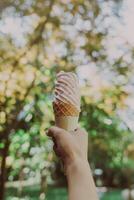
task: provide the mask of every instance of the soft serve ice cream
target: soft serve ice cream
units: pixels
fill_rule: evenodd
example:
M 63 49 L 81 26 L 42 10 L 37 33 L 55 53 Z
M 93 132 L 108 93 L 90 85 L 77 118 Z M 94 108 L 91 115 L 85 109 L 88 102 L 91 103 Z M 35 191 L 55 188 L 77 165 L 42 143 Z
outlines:
M 74 73 L 70 72 L 61 72 L 57 74 L 57 81 L 55 87 L 55 96 L 54 100 L 53 105 L 55 116 L 56 125 L 67 130 L 75 130 L 73 129 L 77 128 L 79 115 L 80 109 L 80 92 L 78 80 L 77 76 Z

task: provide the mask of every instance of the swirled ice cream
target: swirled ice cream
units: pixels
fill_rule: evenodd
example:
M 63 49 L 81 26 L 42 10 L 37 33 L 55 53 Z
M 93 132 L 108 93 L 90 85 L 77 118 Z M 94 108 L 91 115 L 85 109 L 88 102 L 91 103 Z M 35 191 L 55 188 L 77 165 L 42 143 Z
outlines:
M 55 88 L 55 103 L 61 102 L 73 105 L 77 108 L 78 111 L 80 111 L 80 92 L 78 80 L 77 76 L 74 73 L 70 72 L 59 72 L 61 73 L 57 74 L 57 82 Z

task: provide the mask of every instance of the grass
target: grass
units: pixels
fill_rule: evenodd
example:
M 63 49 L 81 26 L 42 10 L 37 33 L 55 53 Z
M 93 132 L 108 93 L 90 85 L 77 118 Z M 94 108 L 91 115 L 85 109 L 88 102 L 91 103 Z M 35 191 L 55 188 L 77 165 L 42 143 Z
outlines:
M 110 191 L 105 194 L 102 200 L 122 200 L 121 196 L 121 192 L 118 190 L 113 190 L 115 191 Z
M 39 187 L 37 186 L 31 186 L 33 187 L 24 188 L 23 192 L 22 193 L 22 198 L 18 197 L 17 193 L 18 193 L 16 189 L 12 188 L 8 189 L 6 193 L 6 197 L 5 200 L 39 200 Z M 45 200 L 67 200 L 67 192 L 65 188 L 48 188 Z M 115 191 L 111 191 L 105 194 L 103 198 L 100 200 L 122 200 L 120 193 L 120 191 L 113 190 Z

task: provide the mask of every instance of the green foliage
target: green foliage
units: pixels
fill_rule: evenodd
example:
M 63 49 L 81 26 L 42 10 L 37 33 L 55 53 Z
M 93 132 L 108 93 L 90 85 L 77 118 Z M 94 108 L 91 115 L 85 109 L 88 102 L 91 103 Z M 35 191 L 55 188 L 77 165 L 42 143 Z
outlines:
M 67 192 L 65 188 L 48 188 L 47 194 L 46 195 L 46 199 L 49 200 L 54 200 L 52 199 L 59 200 L 66 200 L 67 198 Z M 27 198 L 28 200 L 32 198 L 34 200 L 38 200 L 39 194 L 39 187 L 37 186 L 31 186 L 33 187 L 24 188 L 23 193 L 23 198 Z M 121 198 L 121 191 L 117 190 L 113 191 L 115 190 L 108 192 L 102 196 L 101 200 L 120 200 Z M 6 200 L 11 200 L 13 198 L 13 194 L 17 194 L 17 190 L 13 188 L 9 188 L 7 192 L 7 195 Z M 19 196 L 18 198 L 20 199 Z
M 34 178 L 40 181 L 44 180 L 48 183 L 53 182 L 53 175 L 56 169 L 57 160 L 52 152 L 52 144 L 45 135 L 45 131 L 54 123 L 54 119 L 52 107 L 52 102 L 55 77 L 56 73 L 61 70 L 70 71 L 75 71 L 81 78 L 81 74 L 78 73 L 80 66 L 89 65 L 90 70 L 90 63 L 96 66 L 98 74 L 101 76 L 101 71 L 107 71 L 110 78 L 114 72 L 114 77 L 108 86 L 101 85 L 98 91 L 90 85 L 93 80 L 83 79 L 83 85 L 81 85 L 82 99 L 82 110 L 79 123 L 89 131 L 89 158 L 92 168 L 101 168 L 104 172 L 104 184 L 108 178 L 108 172 L 111 171 L 116 178 L 120 169 L 121 176 L 126 177 L 125 169 L 131 168 L 134 159 L 133 154 L 133 148 L 129 146 L 133 141 L 128 139 L 132 132 L 117 114 L 119 109 L 125 109 L 125 100 L 129 95 L 125 87 L 128 84 L 131 73 L 131 65 L 122 57 L 118 57 L 114 60 L 109 60 L 106 48 L 106 41 L 110 33 L 110 28 L 104 25 L 105 14 L 103 11 L 103 4 L 105 3 L 110 6 L 109 2 L 105 1 L 96 1 L 80 0 L 76 1 L 70 0 L 69 2 L 56 0 L 46 1 L 42 0 L 26 1 L 18 0 L 20 1 L 4 1 L 2 4 L 1 22 L 4 22 L 8 15 L 15 20 L 19 18 L 24 27 L 22 33 L 23 39 L 18 42 L 17 35 L 13 36 L 9 33 L 0 33 L 0 158 L 0 164 L 2 163 L 3 155 L 5 148 L 6 141 L 9 140 L 10 145 L 7 157 L 7 165 L 6 167 L 8 171 L 6 179 L 10 181 L 24 179 Z M 131 56 L 132 49 L 128 48 L 128 52 Z M 121 179 L 117 185 L 121 185 L 122 181 Z M 117 6 L 116 0 L 112 5 Z M 99 94 L 99 98 L 95 96 L 95 93 Z M 108 17 L 114 17 L 110 13 Z M 109 185 L 114 183 L 112 179 Z M 119 80 L 123 77 L 124 82 Z M 86 74 L 90 73 L 85 71 Z

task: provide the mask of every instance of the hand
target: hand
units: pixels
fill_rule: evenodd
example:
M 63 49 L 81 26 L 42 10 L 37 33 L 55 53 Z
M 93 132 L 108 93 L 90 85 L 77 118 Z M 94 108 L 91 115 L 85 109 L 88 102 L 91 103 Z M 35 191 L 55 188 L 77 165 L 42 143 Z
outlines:
M 76 161 L 77 160 L 87 161 L 87 157 L 88 141 L 88 135 L 86 131 L 80 128 L 77 129 L 77 130 L 69 132 L 62 129 L 54 126 L 49 129 L 47 133 L 48 136 L 52 137 L 54 144 L 54 148 L 53 148 L 57 156 L 59 156 L 62 160 L 66 168 L 69 164 Z
M 51 136 L 54 142 L 54 150 L 57 155 L 61 158 L 64 163 L 65 170 L 68 184 L 69 200 L 82 200 L 80 199 L 87 200 L 91 199 L 94 200 L 98 200 L 97 194 L 94 182 L 92 176 L 89 164 L 87 158 L 88 137 L 88 136 L 87 132 L 82 129 L 78 128 L 77 130 L 69 132 L 57 127 L 53 127 L 48 130 L 47 136 Z

